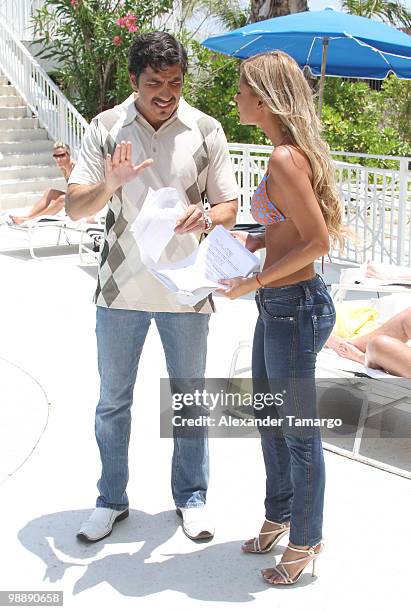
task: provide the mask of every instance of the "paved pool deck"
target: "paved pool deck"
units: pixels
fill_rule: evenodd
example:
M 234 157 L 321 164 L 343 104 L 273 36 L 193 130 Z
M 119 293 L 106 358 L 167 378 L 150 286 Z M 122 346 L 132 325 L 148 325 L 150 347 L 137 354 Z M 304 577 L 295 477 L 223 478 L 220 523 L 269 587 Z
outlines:
M 131 507 L 130 518 L 117 526 L 109 539 L 87 546 L 74 537 L 78 526 L 94 507 L 99 461 L 94 435 L 94 412 L 98 394 L 95 337 L 95 308 L 91 300 L 95 284 L 96 267 L 80 265 L 76 255 L 38 262 L 30 259 L 26 251 L 14 250 L 0 254 L 1 293 L 0 308 L 0 455 L 1 551 L 0 590 L 63 590 L 65 610 L 169 610 L 174 612 L 246 610 L 255 611 L 363 611 L 410 610 L 409 580 L 411 481 L 326 451 L 327 486 L 324 527 L 325 551 L 318 561 L 318 579 L 307 573 L 296 586 L 273 588 L 262 581 L 259 569 L 273 565 L 273 555 L 245 555 L 240 552 L 240 542 L 256 534 L 264 515 L 264 474 L 259 439 L 210 439 L 211 475 L 208 502 L 216 521 L 216 534 L 211 543 L 197 544 L 185 538 L 175 513 L 170 490 L 171 440 L 159 439 L 158 378 L 167 374 L 156 326 L 151 326 L 141 359 L 136 385 L 129 459 L 130 469 L 129 495 Z M 233 352 L 240 340 L 251 340 L 256 313 L 253 301 L 245 299 L 233 303 L 217 297 L 218 314 L 212 315 L 206 375 L 227 377 Z M 284 547 L 280 544 L 275 550 L 277 561 Z

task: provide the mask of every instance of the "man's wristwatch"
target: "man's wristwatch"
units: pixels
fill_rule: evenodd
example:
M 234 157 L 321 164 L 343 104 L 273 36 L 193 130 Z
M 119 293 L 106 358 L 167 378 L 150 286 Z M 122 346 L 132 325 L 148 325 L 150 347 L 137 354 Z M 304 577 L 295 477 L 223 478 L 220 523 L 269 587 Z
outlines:
M 206 232 L 210 231 L 212 227 L 213 223 L 211 218 L 207 213 L 203 212 L 203 219 L 205 227 L 204 230 Z

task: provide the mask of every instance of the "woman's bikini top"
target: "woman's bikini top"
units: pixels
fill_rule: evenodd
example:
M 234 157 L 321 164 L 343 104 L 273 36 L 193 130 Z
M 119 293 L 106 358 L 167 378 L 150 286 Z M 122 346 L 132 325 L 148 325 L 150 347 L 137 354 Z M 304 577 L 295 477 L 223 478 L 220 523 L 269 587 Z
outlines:
M 266 226 L 276 223 L 279 223 L 285 221 L 290 220 L 290 217 L 285 217 L 284 215 L 269 198 L 267 192 L 267 184 L 268 172 L 267 172 L 254 192 L 251 203 L 251 214 L 256 222 Z M 324 273 L 324 255 L 322 258 L 322 273 Z
M 254 192 L 251 203 L 251 214 L 256 222 L 266 226 L 288 220 L 290 219 L 284 216 L 283 214 L 269 198 L 267 192 L 267 184 L 268 172 L 267 172 Z

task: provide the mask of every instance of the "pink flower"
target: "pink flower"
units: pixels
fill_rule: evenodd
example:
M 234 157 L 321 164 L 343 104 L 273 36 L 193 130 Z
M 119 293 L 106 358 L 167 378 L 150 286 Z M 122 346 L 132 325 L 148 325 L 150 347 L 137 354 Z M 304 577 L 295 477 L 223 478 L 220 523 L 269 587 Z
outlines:
M 124 17 L 119 17 L 116 21 L 116 25 L 127 28 L 130 33 L 134 33 L 138 31 L 138 27 L 136 24 L 137 20 L 138 22 L 138 17 L 130 12 L 123 16 Z
M 116 47 L 117 46 L 121 45 L 122 41 L 122 40 L 121 36 L 118 36 L 118 35 L 113 38 L 113 43 Z
M 70 0 L 70 2 L 71 6 L 75 8 L 77 3 L 77 0 Z

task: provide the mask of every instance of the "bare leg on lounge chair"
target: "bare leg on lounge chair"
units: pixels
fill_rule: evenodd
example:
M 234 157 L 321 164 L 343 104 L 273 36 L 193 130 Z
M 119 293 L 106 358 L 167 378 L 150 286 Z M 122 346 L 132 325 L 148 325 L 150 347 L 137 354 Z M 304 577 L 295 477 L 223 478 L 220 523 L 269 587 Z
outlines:
M 411 339 L 411 308 L 407 308 L 390 319 L 378 328 L 370 333 L 359 337 L 352 340 L 352 343 L 359 349 L 364 351 L 369 342 L 378 336 L 383 335 L 398 339 L 404 343 Z
M 367 264 L 366 272 L 365 276 L 384 280 L 411 280 L 411 270 L 407 272 L 405 268 L 403 268 L 393 265 L 388 265 L 380 264 L 370 261 Z
M 341 356 L 362 363 L 366 366 L 384 370 L 398 376 L 411 377 L 411 347 L 406 345 L 407 341 L 411 339 L 411 308 L 407 308 L 389 320 L 371 333 L 349 340 L 333 336 L 328 339 L 326 346 L 333 349 Z
M 64 207 L 65 201 L 65 193 L 59 190 L 50 189 L 43 194 L 43 195 L 37 203 L 33 207 L 29 214 L 24 216 L 10 216 L 10 217 L 14 223 L 19 225 L 27 221 L 43 215 L 55 215 L 61 211 Z
M 365 356 L 365 365 L 373 368 L 382 369 L 391 374 L 408 378 L 411 378 L 411 347 L 397 339 L 389 336 L 379 335 L 368 343 Z
M 326 346 L 333 349 L 339 356 L 364 364 L 365 362 L 365 352 L 357 348 L 354 344 L 354 340 L 349 340 L 342 338 L 338 336 L 330 336 L 326 343 Z

